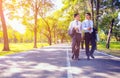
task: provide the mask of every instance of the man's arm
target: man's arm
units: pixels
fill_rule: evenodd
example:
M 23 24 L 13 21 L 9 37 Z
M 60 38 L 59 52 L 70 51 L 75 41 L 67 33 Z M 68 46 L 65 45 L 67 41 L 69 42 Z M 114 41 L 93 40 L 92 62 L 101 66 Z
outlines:
M 86 25 L 84 20 L 82 23 L 82 30 L 86 31 L 87 29 L 85 25 Z
M 68 34 L 71 35 L 72 33 L 72 22 L 71 22 L 68 29 Z
M 93 28 L 93 21 L 91 19 L 90 23 L 90 27 L 88 29 L 90 32 Z
M 72 23 L 71 21 L 68 29 L 68 30 L 72 31 Z
M 68 30 L 69 28 L 70 30 L 72 26 L 72 22 L 70 22 Z

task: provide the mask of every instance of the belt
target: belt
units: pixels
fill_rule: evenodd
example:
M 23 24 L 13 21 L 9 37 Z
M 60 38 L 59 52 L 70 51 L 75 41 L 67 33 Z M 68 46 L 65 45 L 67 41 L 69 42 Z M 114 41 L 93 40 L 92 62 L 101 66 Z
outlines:
M 80 34 L 82 33 L 78 33 L 76 34 Z
M 89 32 L 85 32 L 85 34 L 92 34 Z

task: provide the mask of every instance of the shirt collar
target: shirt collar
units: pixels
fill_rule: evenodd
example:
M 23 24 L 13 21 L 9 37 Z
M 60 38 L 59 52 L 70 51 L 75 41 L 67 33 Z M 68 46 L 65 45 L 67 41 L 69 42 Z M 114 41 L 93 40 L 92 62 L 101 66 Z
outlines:
M 86 21 L 92 21 L 87 19 L 86 19 Z
M 74 20 L 76 22 L 80 22 L 78 20 Z

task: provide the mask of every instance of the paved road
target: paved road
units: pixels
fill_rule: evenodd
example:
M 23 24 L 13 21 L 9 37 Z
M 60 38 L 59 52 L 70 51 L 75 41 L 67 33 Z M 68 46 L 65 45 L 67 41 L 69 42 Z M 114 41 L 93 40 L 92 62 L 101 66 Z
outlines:
M 81 60 L 79 61 L 77 61 L 71 60 L 71 51 L 70 46 L 64 45 L 66 44 L 62 44 L 60 45 L 56 45 L 48 47 L 47 47 L 40 49 L 36 49 L 26 52 L 12 55 L 8 56 L 0 57 L 0 78 L 120 78 L 120 58 L 119 58 L 112 56 L 99 52 L 96 51 L 95 53 L 96 59 L 88 61 L 87 59 L 86 61 L 85 51 L 83 50 L 81 50 L 80 56 Z

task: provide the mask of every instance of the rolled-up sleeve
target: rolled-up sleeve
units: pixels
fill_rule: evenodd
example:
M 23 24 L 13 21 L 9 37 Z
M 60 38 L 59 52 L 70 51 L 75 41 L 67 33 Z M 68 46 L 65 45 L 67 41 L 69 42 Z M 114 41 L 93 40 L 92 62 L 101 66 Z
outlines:
M 68 31 L 70 35 L 72 31 L 72 21 L 69 25 Z

